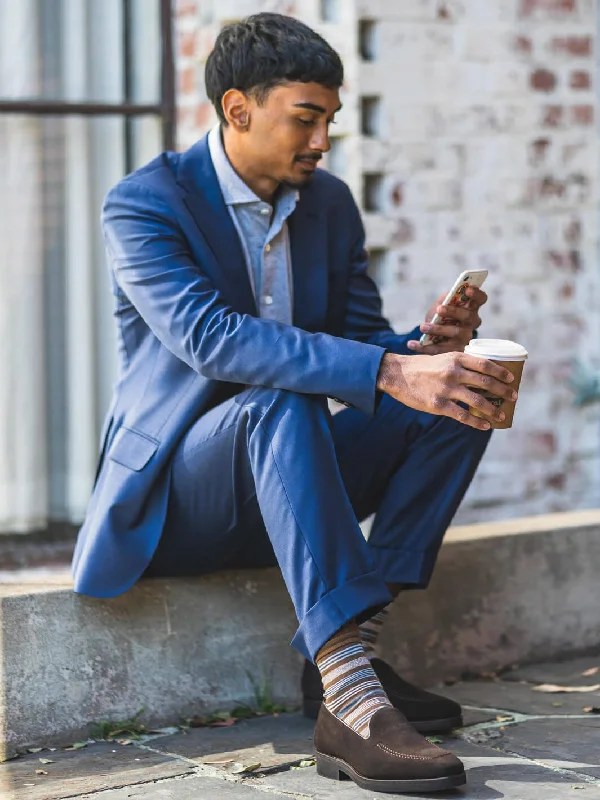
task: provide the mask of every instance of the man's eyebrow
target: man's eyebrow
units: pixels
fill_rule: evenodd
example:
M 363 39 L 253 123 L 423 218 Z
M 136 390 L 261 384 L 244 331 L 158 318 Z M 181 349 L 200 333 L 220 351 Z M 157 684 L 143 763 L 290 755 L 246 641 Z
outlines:
M 308 102 L 303 103 L 298 103 L 294 104 L 294 107 L 304 108 L 308 110 L 311 110 L 316 112 L 325 114 L 327 111 L 325 108 L 315 104 Z M 332 113 L 336 113 L 341 110 L 343 104 L 340 104 L 336 110 Z

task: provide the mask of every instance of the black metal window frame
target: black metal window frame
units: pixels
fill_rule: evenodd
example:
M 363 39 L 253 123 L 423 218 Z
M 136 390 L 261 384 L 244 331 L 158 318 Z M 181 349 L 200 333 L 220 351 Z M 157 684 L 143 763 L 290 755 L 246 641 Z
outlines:
M 154 115 L 161 119 L 163 148 L 174 151 L 176 144 L 176 99 L 172 4 L 171 0 L 160 0 L 161 72 L 160 102 L 156 104 L 139 104 L 132 101 L 131 70 L 133 47 L 133 33 L 131 23 L 131 0 L 123 0 L 123 52 L 124 56 L 123 93 L 124 100 L 119 103 L 56 101 L 35 99 L 15 100 L 0 99 L 0 114 L 52 115 L 57 116 L 79 115 L 88 116 L 120 116 L 125 118 L 125 161 L 127 172 L 132 168 L 132 139 L 131 122 L 134 117 Z

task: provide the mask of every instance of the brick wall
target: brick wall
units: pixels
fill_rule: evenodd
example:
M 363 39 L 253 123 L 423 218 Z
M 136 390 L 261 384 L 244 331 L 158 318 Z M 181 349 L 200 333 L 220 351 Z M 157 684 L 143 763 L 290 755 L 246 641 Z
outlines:
M 262 9 L 294 14 L 324 34 L 343 56 L 347 74 L 342 111 L 327 166 L 347 181 L 363 206 L 374 275 L 382 291 L 386 312 L 400 331 L 416 324 L 415 309 L 426 309 L 462 269 L 489 268 L 490 274 L 482 334 L 519 340 L 530 352 L 514 429 L 496 434 L 458 517 L 463 522 L 595 506 L 600 503 L 600 443 L 597 405 L 577 410 L 568 383 L 576 355 L 600 367 L 600 273 L 598 269 L 598 184 L 596 68 L 596 3 L 589 0 L 371 0 L 179 0 L 176 11 L 179 61 L 179 146 L 190 146 L 216 119 L 203 92 L 203 64 L 222 22 Z

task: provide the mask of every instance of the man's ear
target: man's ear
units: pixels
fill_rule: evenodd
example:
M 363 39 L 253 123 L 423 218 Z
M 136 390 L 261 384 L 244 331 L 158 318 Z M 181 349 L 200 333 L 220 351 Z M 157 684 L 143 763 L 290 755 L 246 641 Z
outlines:
M 222 102 L 223 113 L 229 125 L 239 132 L 245 132 L 248 128 L 250 119 L 250 115 L 248 98 L 242 91 L 235 89 L 230 89 L 223 95 Z

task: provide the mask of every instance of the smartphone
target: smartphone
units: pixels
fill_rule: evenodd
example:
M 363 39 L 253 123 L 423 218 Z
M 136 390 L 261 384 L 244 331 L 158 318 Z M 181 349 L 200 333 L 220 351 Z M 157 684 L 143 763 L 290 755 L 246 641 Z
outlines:
M 465 293 L 468 287 L 472 287 L 481 288 L 488 275 L 488 270 L 471 270 L 463 272 L 459 275 L 450 291 L 441 305 L 447 306 L 451 305 L 456 306 L 466 305 L 470 299 Z M 420 340 L 420 345 L 440 344 L 446 338 L 428 334 L 423 334 Z M 431 321 L 431 324 L 439 324 L 443 319 L 437 312 Z

